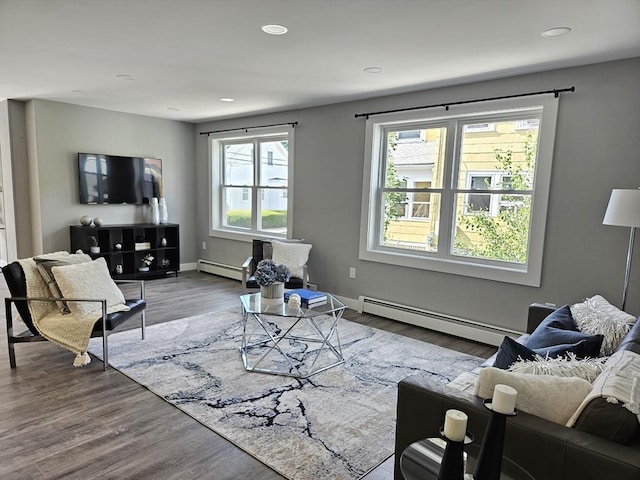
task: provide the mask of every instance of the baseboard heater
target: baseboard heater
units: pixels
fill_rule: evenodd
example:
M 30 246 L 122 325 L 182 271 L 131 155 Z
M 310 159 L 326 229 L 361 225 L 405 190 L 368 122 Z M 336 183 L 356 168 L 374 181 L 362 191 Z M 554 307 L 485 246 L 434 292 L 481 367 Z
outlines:
M 223 264 L 207 260 L 199 259 L 197 268 L 199 272 L 200 271 L 217 275 L 224 277 L 241 281 L 242 279 L 242 268 L 230 265 Z
M 517 337 L 523 333 L 474 321 L 443 314 L 373 298 L 361 296 L 360 301 L 362 312 L 374 314 L 395 320 L 467 339 L 491 345 L 499 346 L 505 336 Z

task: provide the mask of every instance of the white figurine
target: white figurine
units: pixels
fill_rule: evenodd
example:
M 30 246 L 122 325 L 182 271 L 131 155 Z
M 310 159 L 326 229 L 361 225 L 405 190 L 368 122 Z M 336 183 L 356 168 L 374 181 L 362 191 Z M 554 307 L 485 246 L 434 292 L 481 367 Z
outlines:
M 288 300 L 288 304 L 287 304 L 289 308 L 300 308 L 301 304 L 301 297 L 297 294 L 294 294 L 290 295 Z

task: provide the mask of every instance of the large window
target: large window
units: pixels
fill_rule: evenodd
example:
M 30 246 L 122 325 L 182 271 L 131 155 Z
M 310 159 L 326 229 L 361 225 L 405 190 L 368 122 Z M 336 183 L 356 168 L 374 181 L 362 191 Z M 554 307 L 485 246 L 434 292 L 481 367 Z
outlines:
M 367 121 L 367 143 L 363 195 L 363 218 L 361 228 L 360 258 L 376 261 L 529 285 L 539 285 L 557 106 L 556 98 L 524 99 L 488 103 L 478 106 L 455 107 L 444 113 L 423 112 L 399 113 L 373 117 Z
M 290 229 L 290 218 L 291 186 L 289 180 L 292 170 L 292 129 L 261 130 L 259 134 L 248 134 L 214 137 L 211 140 L 211 235 L 232 238 L 266 236 L 280 236 L 285 237 Z

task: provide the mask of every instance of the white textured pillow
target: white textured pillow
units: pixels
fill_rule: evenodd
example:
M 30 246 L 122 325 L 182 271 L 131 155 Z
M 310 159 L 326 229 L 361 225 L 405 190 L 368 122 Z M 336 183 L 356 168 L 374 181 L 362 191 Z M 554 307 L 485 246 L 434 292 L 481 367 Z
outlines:
M 592 389 L 592 385 L 588 381 L 573 377 L 557 377 L 515 373 L 492 367 L 487 367 L 480 370 L 475 394 L 482 398 L 492 398 L 495 384 L 504 384 L 512 387 L 518 392 L 516 404 L 516 408 L 523 411 L 559 424 L 566 424 L 581 403 Z
M 601 356 L 609 356 L 613 354 L 624 337 L 629 331 L 631 326 L 635 321 L 635 317 L 616 308 L 600 295 L 596 295 L 586 299 L 581 303 L 576 303 L 570 307 L 571 313 L 580 331 L 590 334 L 602 334 L 604 338 L 600 352 Z
M 290 270 L 292 277 L 302 278 L 303 274 L 303 266 L 307 263 L 309 253 L 312 247 L 312 244 L 296 243 L 287 243 L 275 241 L 272 241 L 273 250 L 273 254 L 272 258 L 275 263 L 286 265 Z
M 584 359 L 577 359 L 574 353 L 569 352 L 566 356 L 562 356 L 554 358 L 546 358 L 536 355 L 535 360 L 524 360 L 520 359 L 512 364 L 507 370 L 511 372 L 524 374 L 543 375 L 550 375 L 560 377 L 577 377 L 593 383 L 598 376 L 604 369 L 606 358 L 602 357 L 595 359 L 586 358 Z
M 104 258 L 101 257 L 91 262 L 64 266 L 53 267 L 52 272 L 63 296 L 68 298 L 107 299 L 107 313 L 112 313 L 118 311 L 126 311 L 130 309 L 125 303 L 124 295 L 111 278 Z M 94 302 L 80 302 L 68 301 L 67 304 L 72 314 L 80 316 L 101 316 L 101 304 Z

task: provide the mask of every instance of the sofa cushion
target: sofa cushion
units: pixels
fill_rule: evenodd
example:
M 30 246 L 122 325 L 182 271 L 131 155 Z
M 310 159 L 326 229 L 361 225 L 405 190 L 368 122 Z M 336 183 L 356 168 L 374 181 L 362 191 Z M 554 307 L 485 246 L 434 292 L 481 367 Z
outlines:
M 573 351 L 579 358 L 598 356 L 601 346 L 602 340 L 602 336 L 587 333 L 579 331 L 571 313 L 569 305 L 565 305 L 552 313 L 535 329 L 525 343 L 527 347 L 541 354 L 546 351 L 550 357 L 556 357 L 567 351 Z M 580 345 L 577 347 L 569 347 L 573 345 Z
M 58 285 L 52 272 L 52 268 L 60 266 L 91 262 L 92 260 L 89 255 L 82 253 L 70 254 L 67 252 L 54 252 L 56 253 L 33 257 L 39 272 L 46 283 L 49 290 L 53 298 L 61 298 L 62 294 Z M 62 314 L 70 313 L 68 306 L 63 300 L 56 303 Z
M 507 369 L 512 372 L 540 375 L 549 375 L 565 377 L 575 377 L 584 379 L 592 383 L 604 369 L 605 358 L 592 358 L 578 359 L 572 352 L 555 358 L 545 358 L 538 356 L 532 360 L 517 360 Z
M 479 374 L 475 394 L 482 398 L 492 398 L 495 384 L 503 384 L 513 387 L 518 393 L 516 403 L 516 408 L 523 411 L 560 424 L 565 424 L 591 390 L 591 384 L 585 380 L 573 377 L 558 377 L 513 373 L 491 367 L 482 370 Z
M 92 262 L 53 267 L 52 272 L 64 297 L 80 299 L 107 299 L 107 313 L 131 310 L 125 304 L 125 300 L 122 292 L 113 281 L 110 275 L 104 258 L 100 257 Z M 66 302 L 72 314 L 79 316 L 101 316 L 101 304 L 96 302 L 71 301 Z
M 571 306 L 571 312 L 580 331 L 590 334 L 600 334 L 604 336 L 604 340 L 602 345 L 600 354 L 603 356 L 609 356 L 613 354 L 635 321 L 635 317 L 620 310 L 611 304 L 599 294 L 586 299 L 582 303 L 577 303 Z
M 526 360 L 534 360 L 537 354 L 544 358 L 553 358 L 572 353 L 578 358 L 595 357 L 599 352 L 602 341 L 602 335 L 583 335 L 584 338 L 574 343 L 566 343 L 533 349 L 521 344 L 509 337 L 505 337 L 497 352 L 496 359 L 493 366 L 497 368 L 506 369 L 519 359 Z
M 303 278 L 303 266 L 306 265 L 312 245 L 303 243 L 288 243 L 276 241 L 272 241 L 273 254 L 272 258 L 275 263 L 285 265 L 289 268 L 292 277 Z

